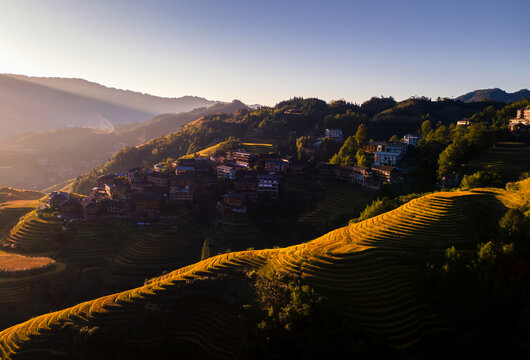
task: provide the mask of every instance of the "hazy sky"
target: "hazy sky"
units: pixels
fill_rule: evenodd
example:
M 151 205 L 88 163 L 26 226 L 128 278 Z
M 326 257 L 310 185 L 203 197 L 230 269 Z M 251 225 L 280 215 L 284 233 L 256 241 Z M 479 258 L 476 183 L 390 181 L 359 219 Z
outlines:
M 414 95 L 439 96 L 457 96 L 477 88 L 500 87 L 509 91 L 530 87 L 530 0 L 467 0 L 273 1 L 214 1 L 192 0 L 186 1 L 0 0 L 0 72 L 42 76 L 78 77 L 110 86 L 172 97 L 195 95 L 217 100 L 239 99 L 245 102 L 273 105 L 277 102 L 294 96 L 317 97 L 327 100 L 339 98 L 360 103 L 372 96 L 391 95 L 400 100 Z

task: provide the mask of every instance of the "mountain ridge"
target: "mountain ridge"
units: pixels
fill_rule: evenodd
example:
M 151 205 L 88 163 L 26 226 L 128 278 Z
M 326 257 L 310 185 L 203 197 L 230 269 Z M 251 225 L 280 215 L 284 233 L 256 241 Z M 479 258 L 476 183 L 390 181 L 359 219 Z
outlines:
M 100 84 L 81 79 L 27 77 L 23 75 L 0 74 L 0 136 L 5 138 L 29 131 L 43 131 L 69 127 L 90 127 L 104 129 L 112 129 L 114 125 L 146 121 L 156 115 L 163 113 L 176 113 L 187 112 L 197 108 L 209 107 L 219 102 L 198 97 L 188 96 L 180 98 L 164 98 L 132 91 L 106 87 Z
M 521 89 L 512 93 L 507 92 L 499 88 L 491 88 L 489 89 L 478 89 L 467 93 L 456 98 L 456 99 L 466 103 L 484 101 L 489 100 L 502 102 L 509 103 L 522 100 L 526 98 L 530 98 L 530 90 L 526 89 Z

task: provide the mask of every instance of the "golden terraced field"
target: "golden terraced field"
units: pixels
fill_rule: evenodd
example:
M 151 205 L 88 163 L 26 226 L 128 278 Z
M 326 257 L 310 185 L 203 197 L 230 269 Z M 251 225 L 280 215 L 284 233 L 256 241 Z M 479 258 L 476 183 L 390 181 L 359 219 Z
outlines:
M 441 192 L 415 199 L 396 209 L 373 218 L 338 229 L 307 243 L 280 249 L 242 251 L 218 255 L 151 280 L 147 285 L 82 303 L 67 309 L 39 316 L 0 332 L 0 351 L 3 359 L 69 358 L 72 345 L 64 328 L 96 326 L 128 336 L 124 328 L 141 318 L 145 321 L 146 309 L 155 309 L 159 306 L 171 306 L 174 321 L 171 336 L 172 341 L 192 347 L 209 358 L 230 359 L 236 357 L 239 343 L 244 337 L 242 326 L 238 319 L 242 306 L 237 300 L 239 295 L 226 276 L 244 281 L 246 271 L 255 270 L 266 276 L 277 275 L 301 279 L 338 302 L 343 313 L 361 328 L 381 337 L 391 346 L 398 349 L 408 349 L 419 343 L 425 336 L 442 333 L 449 330 L 418 297 L 414 276 L 426 253 L 443 251 L 452 245 L 471 245 L 478 241 L 473 235 L 479 224 L 474 214 L 478 208 L 493 214 L 526 201 L 522 191 L 512 192 L 496 189 L 478 189 L 473 191 Z M 141 341 L 130 334 L 131 344 L 143 344 L 156 343 L 158 335 L 146 333 Z

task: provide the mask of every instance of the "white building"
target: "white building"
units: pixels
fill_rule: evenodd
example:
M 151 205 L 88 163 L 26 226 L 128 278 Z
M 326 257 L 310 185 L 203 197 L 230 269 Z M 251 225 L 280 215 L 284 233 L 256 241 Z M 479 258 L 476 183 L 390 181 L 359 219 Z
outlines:
M 393 166 L 393 167 L 397 166 L 397 163 L 401 160 L 402 154 L 399 152 L 376 151 L 374 155 L 374 161 L 373 165 L 376 166 L 382 165 Z
M 325 129 L 325 137 L 331 138 L 332 139 L 338 142 L 342 142 L 343 137 L 342 132 L 342 130 L 338 129 Z
M 280 183 L 278 175 L 262 174 L 257 176 L 258 183 L 258 187 L 257 191 L 259 196 L 266 197 L 270 198 L 274 200 L 278 200 L 279 191 L 279 187 Z

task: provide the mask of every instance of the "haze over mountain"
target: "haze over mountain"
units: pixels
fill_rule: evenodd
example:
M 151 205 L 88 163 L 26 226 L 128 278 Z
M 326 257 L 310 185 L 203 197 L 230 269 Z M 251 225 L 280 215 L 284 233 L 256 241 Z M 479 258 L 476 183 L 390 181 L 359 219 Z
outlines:
M 490 100 L 502 102 L 509 103 L 522 100 L 526 98 L 530 98 L 530 90 L 526 89 L 522 89 L 513 93 L 509 93 L 499 88 L 494 88 L 490 89 L 483 89 L 475 90 L 471 92 L 467 93 L 456 98 L 456 99 L 466 103 L 483 101 L 486 100 Z
M 99 84 L 80 79 L 29 77 L 21 75 L 1 74 L 0 79 L 0 137 L 7 137 L 30 131 L 41 131 L 71 127 L 90 127 L 107 130 L 112 129 L 115 125 L 145 121 L 160 113 L 173 113 L 188 112 L 194 109 L 211 106 L 217 103 L 200 97 L 188 96 L 177 98 L 163 98 L 137 92 L 106 87 Z
M 133 146 L 141 144 L 154 138 L 168 134 L 178 130 L 184 125 L 205 115 L 222 113 L 227 114 L 233 114 L 240 110 L 249 109 L 246 105 L 237 100 L 229 103 L 216 103 L 212 106 L 197 108 L 192 111 L 175 114 L 170 113 L 158 115 L 146 122 L 127 124 L 112 132 L 84 127 L 76 127 L 21 134 L 16 136 L 2 139 L 0 146 L 0 185 L 36 189 L 41 189 L 77 176 L 106 161 L 111 155 L 125 146 Z

